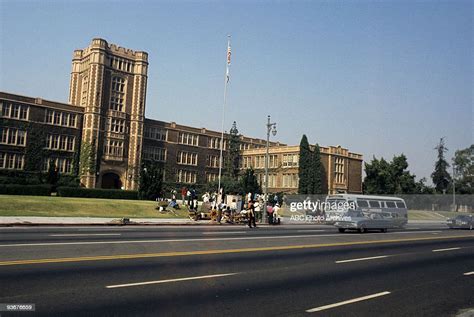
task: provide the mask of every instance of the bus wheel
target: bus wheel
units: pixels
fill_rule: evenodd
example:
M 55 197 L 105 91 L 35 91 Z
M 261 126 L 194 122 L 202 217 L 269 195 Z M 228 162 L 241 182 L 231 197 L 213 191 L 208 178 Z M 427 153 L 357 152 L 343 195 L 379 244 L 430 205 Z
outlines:
M 386 233 L 387 232 L 387 228 L 382 228 L 381 231 L 382 233 Z
M 364 227 L 362 227 L 358 229 L 359 233 L 366 233 L 367 231 L 368 230 Z
M 340 228 L 338 229 L 340 233 L 344 233 L 345 231 L 345 229 L 344 228 Z

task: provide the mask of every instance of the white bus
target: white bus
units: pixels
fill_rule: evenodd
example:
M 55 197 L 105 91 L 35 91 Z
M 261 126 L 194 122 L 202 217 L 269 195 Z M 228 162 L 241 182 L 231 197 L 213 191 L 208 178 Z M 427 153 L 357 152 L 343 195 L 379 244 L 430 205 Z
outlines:
M 396 197 L 347 194 L 328 195 L 326 198 L 327 207 L 325 213 L 326 223 L 332 223 L 338 228 L 341 233 L 347 230 L 356 230 L 360 232 L 366 232 L 369 230 L 380 230 L 384 232 L 391 228 L 402 228 L 408 223 L 408 211 L 404 200 Z

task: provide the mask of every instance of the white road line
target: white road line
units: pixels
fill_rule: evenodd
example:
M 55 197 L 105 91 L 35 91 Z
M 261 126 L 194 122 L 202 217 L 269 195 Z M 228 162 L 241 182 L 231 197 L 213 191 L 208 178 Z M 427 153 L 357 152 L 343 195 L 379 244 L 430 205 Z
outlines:
M 233 231 L 225 232 L 221 232 L 215 231 L 217 232 L 202 232 L 203 235 L 207 235 L 222 234 L 244 234 L 248 232 L 244 231 Z
M 435 249 L 431 251 L 433 252 L 442 252 L 446 251 L 457 250 L 461 249 L 461 247 L 455 247 L 453 248 L 439 249 Z
M 467 272 L 462 275 L 468 276 L 471 275 L 474 275 L 474 271 L 470 272 Z
M 335 261 L 335 263 L 344 263 L 360 261 L 370 260 L 377 259 L 386 258 L 389 256 L 387 255 L 385 256 L 376 256 L 372 257 L 360 258 L 344 260 Z
M 389 232 L 392 234 L 408 234 L 425 233 L 439 233 L 443 231 L 405 231 L 403 232 Z
M 182 278 L 172 279 L 162 280 L 152 281 L 133 283 L 126 284 L 112 285 L 106 286 L 106 288 L 110 289 L 115 288 L 119 288 L 137 286 L 147 285 L 154 284 L 158 284 L 176 282 L 193 280 L 204 279 L 215 278 L 229 276 L 235 275 L 240 273 L 227 273 L 225 274 L 221 274 L 209 275 L 192 277 Z
M 118 233 L 98 233 L 96 234 L 51 234 L 48 236 L 55 237 L 74 237 L 91 236 L 119 236 L 122 234 Z
M 164 243 L 189 242 L 212 241 L 222 241 L 222 237 L 218 238 L 207 238 L 185 239 L 177 239 L 155 240 L 130 240 L 98 241 L 92 241 L 70 242 L 59 242 L 37 243 L 13 244 L 4 244 L 0 245 L 0 247 L 16 247 L 39 246 L 50 246 L 73 245 L 83 245 L 106 244 L 124 244 L 147 243 Z M 300 235 L 278 236 L 269 236 L 247 237 L 232 237 L 226 238 L 226 241 L 235 240 L 246 240 L 277 239 L 300 238 L 323 237 L 348 236 L 345 234 L 328 234 L 326 235 Z
M 371 299 L 382 296 L 387 295 L 392 293 L 388 291 L 384 291 L 384 292 L 374 294 L 348 300 L 333 304 L 318 307 L 306 310 L 309 313 L 321 311 L 329 309 L 336 307 L 345 305 L 353 303 Z
M 306 229 L 308 230 L 297 230 L 297 232 L 324 232 L 328 230 L 309 229 Z

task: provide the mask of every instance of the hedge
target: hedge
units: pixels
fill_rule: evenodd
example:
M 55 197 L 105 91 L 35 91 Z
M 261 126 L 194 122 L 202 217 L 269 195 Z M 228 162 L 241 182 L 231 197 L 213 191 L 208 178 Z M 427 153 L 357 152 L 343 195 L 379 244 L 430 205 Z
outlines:
M 134 200 L 138 200 L 138 191 L 130 191 L 110 189 L 90 189 L 86 188 L 64 187 L 57 187 L 57 195 L 64 197 L 72 197 L 95 198 L 118 199 Z
M 0 194 L 13 195 L 22 195 L 45 196 L 51 196 L 51 185 L 29 185 L 7 184 L 0 184 Z

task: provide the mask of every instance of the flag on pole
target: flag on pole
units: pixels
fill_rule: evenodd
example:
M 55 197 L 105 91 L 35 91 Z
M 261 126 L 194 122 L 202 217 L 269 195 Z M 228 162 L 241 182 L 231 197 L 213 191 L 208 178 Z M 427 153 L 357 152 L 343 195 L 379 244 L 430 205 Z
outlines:
M 226 83 L 228 83 L 230 79 L 230 74 L 231 56 L 231 50 L 230 39 L 230 35 L 228 40 L 227 55 L 227 59 L 226 76 Z

